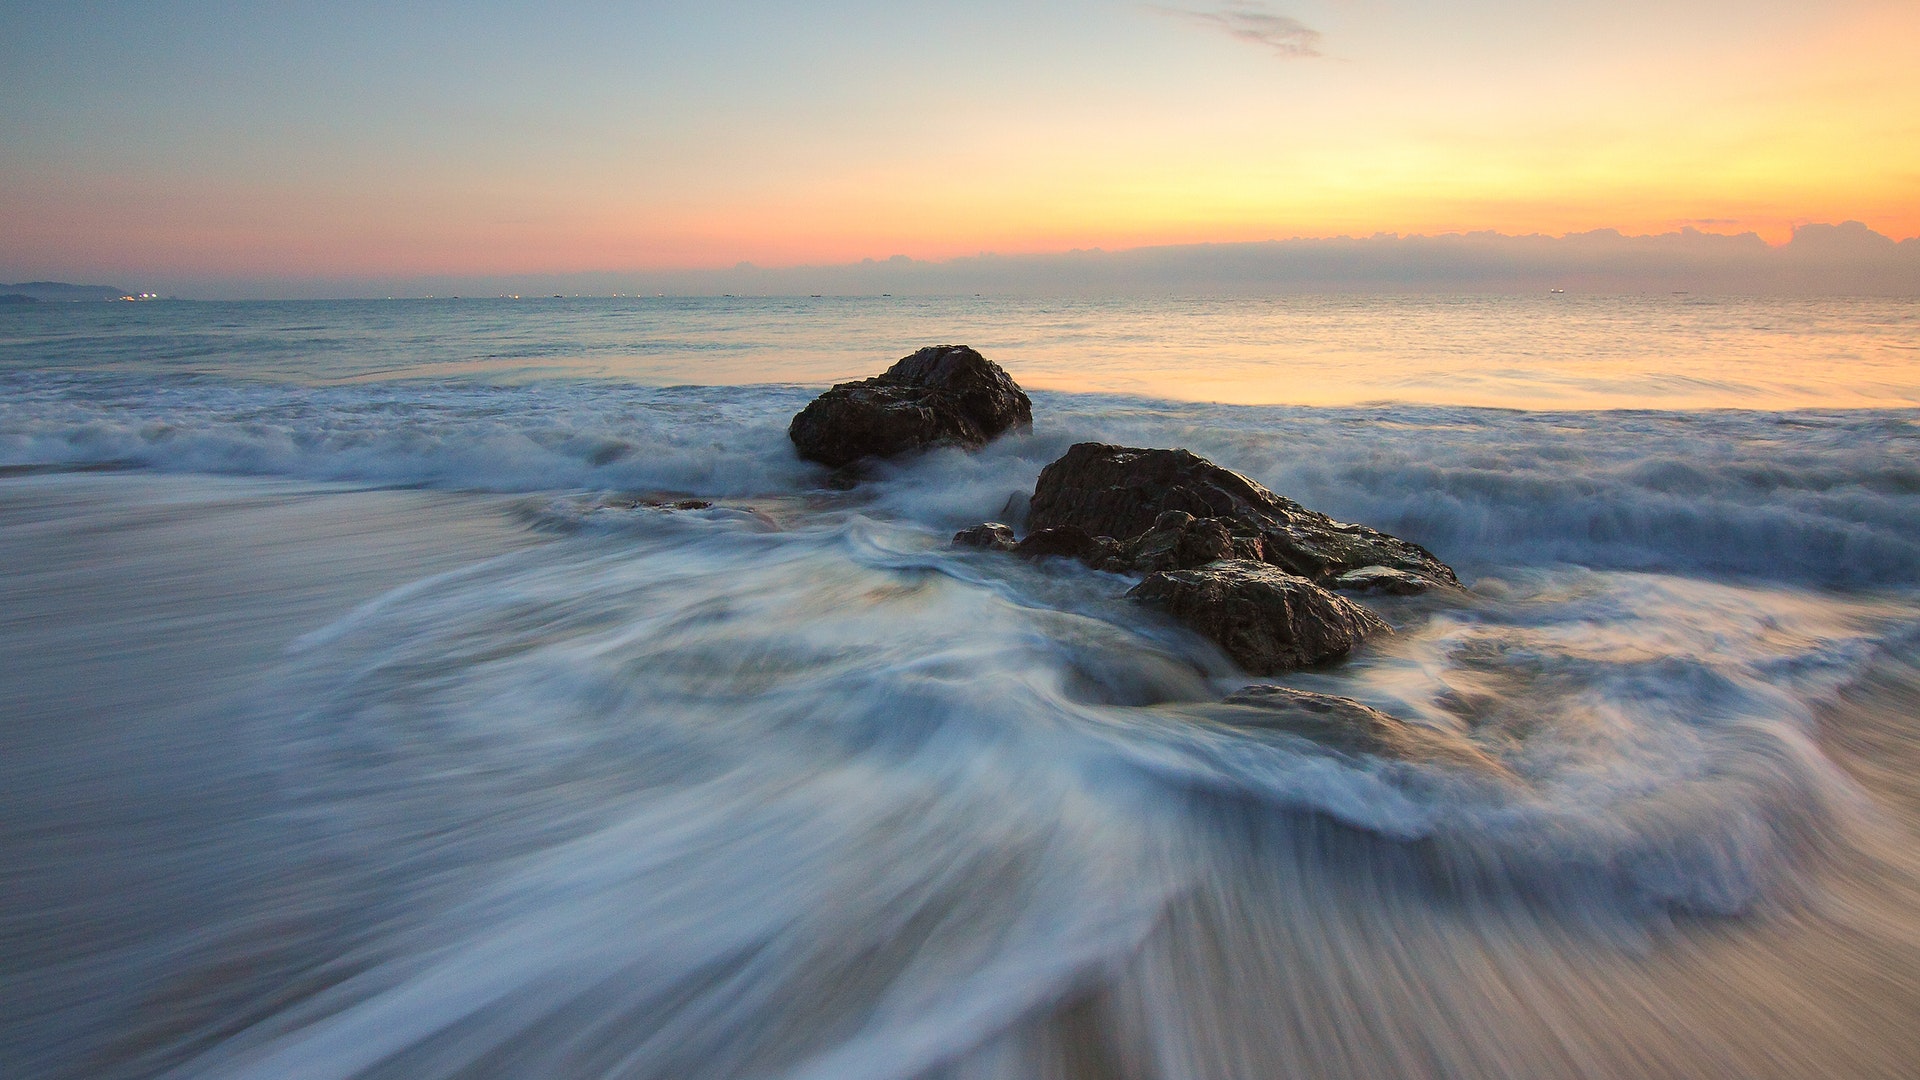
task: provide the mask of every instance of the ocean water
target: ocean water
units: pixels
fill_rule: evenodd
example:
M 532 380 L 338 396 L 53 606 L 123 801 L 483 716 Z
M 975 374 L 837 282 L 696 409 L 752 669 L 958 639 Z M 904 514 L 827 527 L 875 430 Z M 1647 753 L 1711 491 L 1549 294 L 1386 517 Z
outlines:
M 0 314 L 0 1075 L 31 1077 L 1908 1077 L 1920 1053 L 1920 306 L 1914 302 L 1559 297 L 1036 302 L 992 298 L 576 299 L 50 306 Z M 1040 467 L 1084 439 L 1194 449 L 1312 507 L 1414 539 L 1460 570 L 1463 594 L 1369 601 L 1395 628 L 1339 665 L 1281 678 L 1460 734 L 1506 767 L 1500 777 L 1337 754 L 1289 737 L 1197 721 L 1191 708 L 1252 681 L 1209 644 L 1122 600 L 1129 578 L 949 548 L 952 531 L 987 518 L 1019 520 Z M 873 373 L 916 346 L 969 341 L 1034 391 L 1034 432 L 885 465 L 850 492 L 792 454 L 785 423 L 827 381 Z M 634 499 L 712 499 L 706 510 L 657 510 Z

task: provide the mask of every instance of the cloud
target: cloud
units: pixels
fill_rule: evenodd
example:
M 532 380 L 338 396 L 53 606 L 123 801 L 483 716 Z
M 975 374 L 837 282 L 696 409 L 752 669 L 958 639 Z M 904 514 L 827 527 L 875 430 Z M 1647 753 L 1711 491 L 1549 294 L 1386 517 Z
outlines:
M 1897 243 L 1857 222 L 1799 227 L 1791 243 L 1773 248 L 1752 232 L 1731 236 L 1688 230 L 1632 237 L 1610 228 L 1561 236 L 1509 236 L 1491 232 L 1186 245 L 928 260 L 898 257 L 834 265 L 460 278 L 431 278 L 312 286 L 304 295 L 630 294 L 808 296 L 812 294 L 852 295 L 1201 296 L 1337 294 L 1543 295 L 1558 287 L 1570 293 L 1920 297 L 1920 237 Z M 291 286 L 283 284 L 241 295 L 288 295 Z
M 1223 32 L 1236 39 L 1264 47 L 1287 59 L 1320 58 L 1322 34 L 1291 17 L 1273 11 L 1260 3 L 1232 1 L 1214 8 L 1197 10 L 1185 8 L 1155 7 L 1159 12 Z

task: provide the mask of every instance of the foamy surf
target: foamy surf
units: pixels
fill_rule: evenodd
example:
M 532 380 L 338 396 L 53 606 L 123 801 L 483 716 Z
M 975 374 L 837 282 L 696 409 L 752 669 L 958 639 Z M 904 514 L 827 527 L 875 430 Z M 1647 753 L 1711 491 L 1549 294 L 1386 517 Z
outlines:
M 875 467 L 852 492 L 791 455 L 784 424 L 811 391 L 779 384 L 725 345 L 743 386 L 458 375 L 459 357 L 363 356 L 312 379 L 286 377 L 306 346 L 251 352 L 187 373 L 140 341 L 75 339 L 63 368 L 0 374 L 0 549 L 8 752 L 0 762 L 6 949 L 0 957 L 0 1072 L 44 1077 L 588 1077 L 1903 1076 L 1920 1054 L 1920 871 L 1913 853 L 1920 618 L 1920 429 L 1911 410 L 1517 411 L 1456 405 L 1228 406 L 1098 393 L 1035 392 L 1036 433 Z M 1338 667 L 1287 675 L 1286 685 L 1350 697 L 1470 746 L 1495 769 L 1350 754 L 1209 710 L 1247 680 L 1213 645 L 1122 599 L 1130 578 L 950 547 L 955 528 L 1021 514 L 1039 468 L 1084 439 L 1192 448 L 1310 506 L 1417 540 L 1460 569 L 1465 591 L 1374 602 L 1394 627 Z
M 1812 741 L 1815 709 L 1874 664 L 1879 642 L 1916 626 L 1913 606 L 1636 574 L 1547 569 L 1492 583 L 1440 610 L 1410 604 L 1401 631 L 1340 670 L 1297 679 L 1467 733 L 1513 771 L 1501 779 L 1334 754 L 1293 738 L 1193 723 L 1178 710 L 1244 680 L 1205 643 L 1129 610 L 1112 575 L 952 553 L 936 531 L 839 509 L 776 532 L 757 519 L 636 509 L 624 520 L 406 587 L 299 641 L 256 705 L 249 751 L 280 792 L 273 829 L 293 877 L 326 882 L 325 936 L 350 945 L 280 958 L 283 982 L 312 988 L 219 1039 L 200 1032 L 173 1046 L 179 1076 L 817 1076 L 1020 1075 L 1052 1039 L 1094 1038 L 1097 1053 L 1177 1061 L 1220 1015 L 1174 1029 L 1149 972 L 1154 948 L 1196 949 L 1195 902 L 1235 904 L 1283 859 L 1293 889 L 1334 890 L 1307 905 L 1245 910 L 1227 936 L 1280 932 L 1311 953 L 1314 934 L 1362 972 L 1376 950 L 1480 949 L 1430 925 L 1395 926 L 1416 896 L 1493 938 L 1590 937 L 1580 949 L 1607 957 L 1680 917 L 1805 910 L 1823 865 L 1871 824 L 1872 810 Z M 263 907 L 201 942 L 184 973 L 220 965 L 282 912 Z M 1119 997 L 1144 1013 L 1081 1036 L 1062 1035 L 1058 1010 Z M 1222 956 L 1220 977 L 1238 982 L 1249 956 Z M 1284 978 L 1248 993 L 1284 995 Z

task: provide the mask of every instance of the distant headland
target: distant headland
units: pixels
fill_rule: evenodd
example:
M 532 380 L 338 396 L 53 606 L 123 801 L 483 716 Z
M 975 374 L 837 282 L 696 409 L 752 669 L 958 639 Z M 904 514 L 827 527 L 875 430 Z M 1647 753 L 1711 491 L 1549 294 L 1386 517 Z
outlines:
M 17 304 L 55 302 L 86 302 L 155 299 L 153 294 L 137 293 L 115 286 L 93 285 L 80 285 L 62 282 L 35 281 L 15 284 L 0 284 L 0 304 Z

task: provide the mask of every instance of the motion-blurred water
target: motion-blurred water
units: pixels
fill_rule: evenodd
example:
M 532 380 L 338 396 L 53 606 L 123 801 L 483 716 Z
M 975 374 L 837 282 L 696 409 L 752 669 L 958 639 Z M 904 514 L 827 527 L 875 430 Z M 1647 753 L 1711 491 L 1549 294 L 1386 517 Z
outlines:
M 0 1071 L 8 1076 L 621 1077 L 1907 1076 L 1920 1054 L 1920 670 L 1920 377 L 1912 303 L 1553 299 L 1050 304 L 979 300 L 585 300 L 54 307 L 0 318 Z M 1464 596 L 1372 601 L 1397 629 L 1340 666 L 1285 679 L 1469 737 L 1509 777 L 1336 755 L 1290 737 L 1199 722 L 1190 708 L 1247 682 L 1211 645 L 1120 600 L 1127 578 L 948 548 L 954 528 L 1021 513 L 1039 468 L 1080 439 L 1193 448 L 1313 507 L 1418 540 L 1462 571 Z M 793 456 L 783 429 L 820 381 L 872 372 L 919 344 L 970 339 L 1036 391 L 1034 434 L 889 465 L 852 493 Z M 606 492 L 714 498 L 705 511 L 636 508 Z

